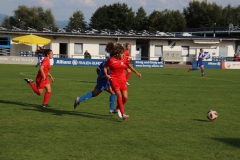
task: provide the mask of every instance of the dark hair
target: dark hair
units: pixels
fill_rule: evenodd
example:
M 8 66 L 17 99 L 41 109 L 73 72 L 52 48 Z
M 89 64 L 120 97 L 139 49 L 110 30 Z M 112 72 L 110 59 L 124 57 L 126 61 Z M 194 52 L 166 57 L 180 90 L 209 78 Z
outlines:
M 131 44 L 127 43 L 126 42 L 125 47 L 126 49 L 128 45 L 129 45 Z
M 107 51 L 110 55 L 110 57 L 112 57 L 123 52 L 124 50 L 123 46 L 122 45 L 118 43 L 114 44 L 113 42 L 108 42 L 108 44 L 106 46 L 105 51 Z
M 50 49 L 45 49 L 44 52 L 45 57 L 46 56 L 50 54 L 51 51 L 52 53 L 52 50 Z

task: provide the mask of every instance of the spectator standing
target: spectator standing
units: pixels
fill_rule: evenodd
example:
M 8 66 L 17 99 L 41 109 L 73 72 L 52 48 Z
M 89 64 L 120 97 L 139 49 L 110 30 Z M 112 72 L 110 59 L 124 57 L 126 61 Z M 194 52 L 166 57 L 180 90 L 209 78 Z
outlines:
M 87 49 L 84 54 L 84 59 L 91 59 L 91 55 L 88 51 Z
M 236 54 L 234 54 L 234 58 L 233 59 L 235 62 L 238 61 L 238 55 Z

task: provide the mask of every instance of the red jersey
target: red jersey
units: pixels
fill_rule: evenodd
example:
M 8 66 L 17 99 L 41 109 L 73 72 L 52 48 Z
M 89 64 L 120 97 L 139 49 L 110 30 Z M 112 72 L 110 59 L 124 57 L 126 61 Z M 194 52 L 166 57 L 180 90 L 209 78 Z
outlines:
M 126 48 L 124 51 L 124 56 L 129 57 L 131 56 L 128 50 Z
M 44 66 L 43 70 L 45 75 L 46 75 L 47 78 L 49 71 L 51 67 L 50 63 L 50 59 L 46 57 L 47 58 L 44 58 L 41 64 L 41 66 Z M 42 77 L 41 71 L 39 69 L 37 77 Z
M 234 56 L 234 61 L 238 61 L 238 56 Z
M 108 68 L 109 66 L 110 74 L 111 78 L 115 79 L 122 80 L 126 81 L 126 76 L 124 70 L 127 64 L 129 64 L 129 62 L 127 58 L 120 59 L 120 60 L 115 57 L 110 57 L 112 58 L 109 58 L 107 62 L 105 64 Z

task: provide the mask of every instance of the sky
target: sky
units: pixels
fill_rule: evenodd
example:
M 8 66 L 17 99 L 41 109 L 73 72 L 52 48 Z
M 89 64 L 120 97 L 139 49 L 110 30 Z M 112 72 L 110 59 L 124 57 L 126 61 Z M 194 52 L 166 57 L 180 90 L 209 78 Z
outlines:
M 94 12 L 100 7 L 104 5 L 108 5 L 119 2 L 120 3 L 126 3 L 130 9 L 130 6 L 135 12 L 142 6 L 149 16 L 154 10 L 163 11 L 164 9 L 175 10 L 179 10 L 182 12 L 184 7 L 187 7 L 189 3 L 189 0 L 117 0 L 119 1 L 113 0 L 0 0 L 0 14 L 5 14 L 11 16 L 13 15 L 13 11 L 18 8 L 19 5 L 25 5 L 29 7 L 36 6 L 40 6 L 46 9 L 51 9 L 55 19 L 59 21 L 68 20 L 75 11 L 79 10 L 83 12 L 86 22 L 91 22 L 89 20 Z M 236 6 L 240 5 L 240 0 L 207 0 L 210 2 L 215 2 L 219 5 L 224 7 L 231 3 L 231 6 Z

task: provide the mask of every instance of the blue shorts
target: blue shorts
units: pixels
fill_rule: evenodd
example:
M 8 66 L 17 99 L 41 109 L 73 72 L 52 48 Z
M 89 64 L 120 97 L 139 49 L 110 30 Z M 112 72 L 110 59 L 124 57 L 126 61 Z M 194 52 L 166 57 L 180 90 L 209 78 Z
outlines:
M 108 80 L 100 80 L 102 81 L 97 81 L 97 86 L 96 84 L 95 88 L 101 91 L 105 91 L 109 89 L 110 85 L 110 84 Z
M 202 61 L 198 62 L 197 63 L 197 68 L 201 68 L 200 67 L 204 66 L 202 62 Z

